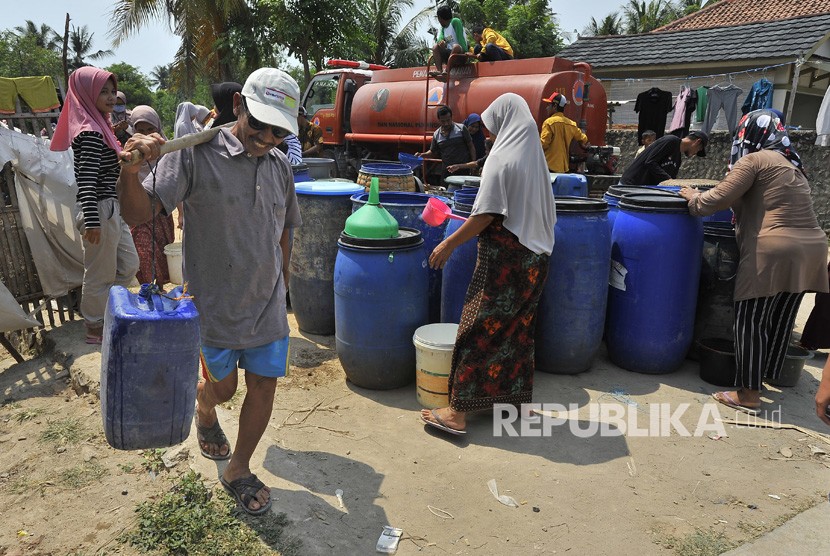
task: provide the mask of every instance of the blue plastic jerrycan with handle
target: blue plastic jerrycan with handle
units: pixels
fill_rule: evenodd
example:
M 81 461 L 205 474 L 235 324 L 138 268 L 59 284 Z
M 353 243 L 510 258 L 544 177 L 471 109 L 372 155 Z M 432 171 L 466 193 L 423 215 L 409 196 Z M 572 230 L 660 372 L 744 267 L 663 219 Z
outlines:
M 188 437 L 195 408 L 200 350 L 199 316 L 191 297 L 182 296 L 182 287 L 176 288 L 166 295 L 153 294 L 145 297 L 114 285 L 110 290 L 104 324 L 101 360 L 101 407 L 106 440 L 113 448 L 127 450 L 167 447 L 180 443 Z

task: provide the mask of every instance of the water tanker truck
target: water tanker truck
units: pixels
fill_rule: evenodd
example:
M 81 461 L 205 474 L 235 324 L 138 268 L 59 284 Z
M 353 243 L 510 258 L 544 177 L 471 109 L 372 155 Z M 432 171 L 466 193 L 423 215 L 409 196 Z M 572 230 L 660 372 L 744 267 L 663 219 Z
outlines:
M 614 174 L 617 157 L 614 147 L 604 147 L 607 118 L 607 97 L 602 84 L 594 78 L 589 64 L 554 57 L 467 64 L 464 55 L 453 55 L 448 66 L 448 77 L 441 81 L 430 75 L 427 67 L 392 69 L 363 62 L 333 60 L 328 63 L 331 68 L 317 73 L 312 79 L 303 95 L 303 104 L 311 120 L 322 128 L 324 147 L 321 156 L 336 160 L 340 176 L 353 177 L 364 159 L 396 160 L 399 152 L 411 153 L 428 150 L 434 130 L 438 128 L 437 110 L 442 104 L 451 107 L 455 121 L 461 122 L 471 113 L 481 113 L 499 96 L 507 92 L 516 93 L 525 99 L 539 128 L 547 117 L 546 104 L 541 100 L 555 92 L 563 93 L 569 100 L 564 113 L 585 131 L 593 148 L 587 157 L 587 171 L 593 174 Z

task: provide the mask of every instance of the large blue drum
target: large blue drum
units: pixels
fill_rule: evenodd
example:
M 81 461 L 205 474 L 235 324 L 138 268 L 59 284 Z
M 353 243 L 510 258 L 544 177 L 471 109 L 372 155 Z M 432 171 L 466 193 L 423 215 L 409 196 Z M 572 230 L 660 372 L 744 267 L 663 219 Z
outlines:
M 447 223 L 437 226 L 428 226 L 421 217 L 428 200 L 432 195 L 419 193 L 381 191 L 379 194 L 379 202 L 398 222 L 399 226 L 418 229 L 424 241 L 424 247 L 428 256 L 439 243 L 443 240 Z M 429 270 L 429 323 L 435 323 L 440 322 L 441 288 L 442 282 L 442 270 Z M 352 196 L 351 201 L 353 206 L 352 211 L 356 211 L 368 202 L 369 193 L 360 193 Z M 450 204 L 450 200 L 436 196 L 440 201 Z
M 564 196 L 583 197 L 588 197 L 588 184 L 586 176 L 582 174 L 564 173 L 550 173 L 553 192 L 556 197 Z
M 607 217 L 608 207 L 605 201 L 585 198 L 559 197 L 556 202 L 555 244 L 550 259 L 548 276 L 537 311 L 535 354 L 536 370 L 560 374 L 575 374 L 589 369 L 602 341 L 608 292 L 608 281 L 611 251 L 611 235 Z
M 415 349 L 412 339 L 416 329 L 428 323 L 428 284 L 427 257 L 420 231 L 409 228 L 400 228 L 399 237 L 391 239 L 366 239 L 340 234 L 334 272 L 334 282 L 337 354 L 348 379 L 358 386 L 371 389 L 391 389 L 404 386 L 415 379 Z
M 115 449 L 130 450 L 169 447 L 183 442 L 189 436 L 195 407 L 200 349 L 199 316 L 191 298 L 175 300 L 183 294 L 180 286 L 165 296 L 155 294 L 145 298 L 120 286 L 112 286 L 105 314 L 101 359 L 101 409 L 106 440 Z
M 478 251 L 478 238 L 475 236 L 455 249 L 443 268 L 441 298 L 441 323 L 460 323 L 460 321 L 467 290 L 471 282 L 477 259 Z M 460 203 L 457 192 L 453 213 L 465 217 L 469 217 L 475 195 L 464 200 L 471 204 Z M 445 237 L 448 237 L 462 226 L 462 221 L 451 219 L 447 225 Z
M 678 196 L 652 195 L 628 195 L 622 198 L 612 234 L 611 272 L 609 278 L 608 316 L 606 323 L 606 340 L 611 361 L 624 369 L 644 373 L 659 374 L 673 372 L 681 365 L 692 343 L 695 311 L 700 274 L 703 231 L 700 219 L 689 215 L 686 201 Z
M 619 202 L 625 194 L 652 194 L 656 193 L 655 189 L 649 186 L 639 186 L 615 185 L 609 187 L 602 198 L 608 203 L 609 210 L 608 214 L 609 224 L 612 230 L 617 215 Z M 669 193 L 660 191 L 659 194 Z
M 296 184 L 297 198 L 304 224 L 295 230 L 290 266 L 289 288 L 292 308 L 300 331 L 319 335 L 330 335 L 335 333 L 334 291 L 334 268 L 337 251 L 337 241 L 352 210 L 351 195 L 363 191 L 363 187 L 351 182 L 309 181 Z

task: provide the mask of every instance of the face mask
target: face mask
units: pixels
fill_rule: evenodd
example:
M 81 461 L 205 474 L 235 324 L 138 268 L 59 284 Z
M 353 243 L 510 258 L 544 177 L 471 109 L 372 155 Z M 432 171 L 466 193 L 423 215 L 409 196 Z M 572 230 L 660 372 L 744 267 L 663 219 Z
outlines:
M 126 105 L 121 105 L 118 104 L 114 105 L 113 111 L 117 113 L 122 113 L 126 112 Z

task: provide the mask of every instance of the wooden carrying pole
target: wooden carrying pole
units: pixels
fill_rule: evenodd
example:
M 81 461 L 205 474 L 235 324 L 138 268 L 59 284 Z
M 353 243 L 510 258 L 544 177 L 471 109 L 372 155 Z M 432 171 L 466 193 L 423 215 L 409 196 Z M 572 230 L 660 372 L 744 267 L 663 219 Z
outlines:
M 229 122 L 229 123 L 171 140 L 167 141 L 160 146 L 160 155 L 187 148 L 211 141 L 219 132 L 223 128 L 231 128 L 237 122 Z M 132 165 L 140 163 L 143 159 L 141 152 L 137 150 L 129 150 L 129 159 L 122 159 L 121 163 L 124 165 Z

